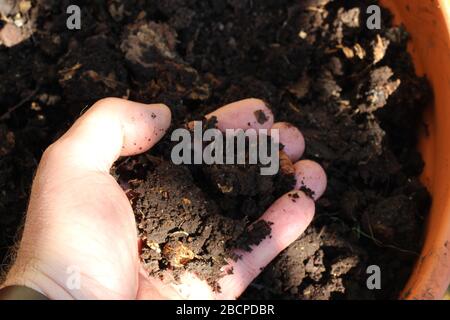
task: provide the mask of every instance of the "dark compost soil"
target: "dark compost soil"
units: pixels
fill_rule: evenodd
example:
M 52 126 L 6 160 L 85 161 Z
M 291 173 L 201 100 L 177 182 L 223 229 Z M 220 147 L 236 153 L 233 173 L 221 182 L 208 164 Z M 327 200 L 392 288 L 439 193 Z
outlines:
M 82 112 L 100 98 L 115 96 L 148 103 L 161 102 L 171 106 L 174 129 L 227 103 L 249 97 L 261 98 L 270 105 L 278 121 L 288 121 L 302 129 L 307 145 L 305 158 L 317 161 L 325 168 L 329 179 L 328 189 L 317 205 L 316 218 L 307 231 L 272 263 L 248 289 L 243 298 L 323 299 L 394 298 L 405 284 L 421 246 L 423 225 L 430 201 L 429 194 L 418 179 L 423 167 L 421 156 L 415 151 L 422 110 L 432 97 L 426 80 L 417 77 L 406 49 L 408 34 L 403 28 L 392 26 L 390 13 L 383 10 L 382 30 L 366 29 L 366 7 L 375 1 L 331 0 L 148 0 L 101 1 L 33 0 L 31 9 L 22 13 L 24 36 L 32 29 L 32 36 L 13 47 L 0 46 L 0 259 L 8 262 L 7 250 L 14 243 L 26 206 L 33 174 L 44 149 L 62 134 Z M 280 185 L 288 186 L 288 177 L 281 175 L 269 178 L 259 177 L 257 167 L 209 167 L 193 168 L 172 165 L 168 162 L 171 143 L 170 134 L 147 155 L 122 160 L 115 172 L 134 203 L 140 233 L 144 239 L 143 257 L 150 272 L 156 273 L 165 268 L 184 268 L 195 271 L 211 282 L 231 246 L 246 244 L 238 239 L 246 225 L 284 191 Z M 82 9 L 82 30 L 70 32 L 66 27 L 66 7 L 78 3 Z M 380 265 L 382 272 L 382 290 L 369 291 L 366 286 L 366 267 L 373 264 Z M 4 1 L 0 6 L 3 15 L 11 21 L 17 18 L 18 6 L 10 5 L 21 1 Z M 261 224 L 249 239 L 255 242 L 270 233 L 270 225 Z M 0 21 L 0 29 L 5 27 L 7 21 Z M 156 208 L 167 208 L 161 215 Z M 198 272 L 208 266 L 206 274 Z

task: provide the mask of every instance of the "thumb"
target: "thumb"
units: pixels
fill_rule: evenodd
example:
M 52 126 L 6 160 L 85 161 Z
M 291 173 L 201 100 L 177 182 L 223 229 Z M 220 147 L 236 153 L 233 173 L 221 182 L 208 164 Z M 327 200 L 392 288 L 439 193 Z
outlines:
M 61 139 L 54 143 L 51 148 L 58 147 L 58 150 L 64 150 L 64 156 L 67 164 L 73 164 L 76 168 L 108 172 L 119 156 L 126 156 L 138 154 L 147 151 L 163 137 L 171 123 L 171 113 L 169 108 L 162 104 L 147 105 L 116 98 L 107 98 L 99 101 L 84 114 Z
M 73 294 L 77 297 L 134 297 L 137 290 L 137 278 L 133 272 L 138 270 L 135 220 L 128 200 L 121 188 L 109 174 L 110 167 L 120 155 L 126 156 L 146 151 L 161 139 L 171 122 L 171 112 L 165 105 L 147 105 L 119 99 L 108 98 L 98 102 L 75 123 L 66 134 L 48 148 L 42 158 L 34 180 L 21 245 L 17 256 L 15 270 L 9 280 L 12 284 L 27 284 L 32 287 L 38 289 L 49 297 L 66 297 Z M 67 291 L 67 266 L 82 266 L 84 283 L 81 291 Z

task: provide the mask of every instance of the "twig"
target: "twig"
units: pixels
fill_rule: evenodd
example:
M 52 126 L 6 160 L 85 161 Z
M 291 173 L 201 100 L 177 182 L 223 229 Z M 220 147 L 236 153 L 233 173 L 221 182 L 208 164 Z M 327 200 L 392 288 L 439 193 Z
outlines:
M 10 108 L 9 108 L 7 112 L 0 116 L 0 121 L 2 121 L 8 119 L 12 113 L 14 113 L 16 110 L 22 106 L 32 98 L 34 97 L 39 90 L 39 88 L 36 88 L 31 94 L 22 100 L 17 104 L 14 106 Z
M 418 256 L 420 254 L 414 251 L 401 248 L 394 245 L 391 245 L 385 244 L 379 240 L 372 236 L 366 233 L 359 229 L 353 228 L 353 231 L 357 232 L 361 235 L 367 238 L 372 240 L 377 246 L 382 247 L 393 249 L 401 252 L 410 254 Z

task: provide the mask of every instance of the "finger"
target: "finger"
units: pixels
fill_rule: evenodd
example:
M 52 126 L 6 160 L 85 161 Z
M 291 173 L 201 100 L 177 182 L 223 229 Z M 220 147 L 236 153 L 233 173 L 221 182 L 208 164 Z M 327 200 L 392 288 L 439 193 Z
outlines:
M 257 130 L 260 129 L 270 129 L 275 121 L 272 112 L 262 100 L 251 98 L 226 105 L 205 116 L 206 119 L 210 119 L 213 117 L 217 117 L 217 128 L 222 131 L 229 129 L 248 129 L 252 128 Z M 190 127 L 194 126 L 193 125 L 192 121 L 189 126 Z
M 260 220 L 272 223 L 270 237 L 266 237 L 261 243 L 250 252 L 237 251 L 236 254 L 242 257 L 236 261 L 232 261 L 227 268 L 233 273 L 223 277 L 219 281 L 222 291 L 218 298 L 225 299 L 234 299 L 240 296 L 241 294 L 259 273 L 282 251 L 300 236 L 311 222 L 313 218 L 315 210 L 315 205 L 313 200 L 300 191 L 293 191 L 283 196 L 272 205 L 265 213 Z
M 274 224 L 271 227 L 271 236 L 265 239 L 256 247 L 250 252 L 236 251 L 237 255 L 243 256 L 237 261 L 232 261 L 227 269 L 232 270 L 232 274 L 224 277 L 219 281 L 223 290 L 220 298 L 233 299 L 238 297 L 261 271 L 282 251 L 298 238 L 306 229 L 313 219 L 315 208 L 313 200 L 303 192 L 296 190 L 285 195 L 272 205 L 269 209 L 260 219 Z M 295 173 L 297 181 L 296 189 L 303 187 L 313 191 L 316 200 L 321 196 L 326 188 L 327 182 L 326 174 L 320 165 L 312 161 L 304 160 L 296 163 L 295 168 Z
M 298 161 L 302 156 L 304 152 L 305 148 L 305 141 L 303 136 L 299 129 L 289 123 L 285 122 L 278 122 L 273 125 L 272 130 L 278 130 L 279 134 L 279 138 L 276 142 L 280 143 L 284 146 L 283 150 L 292 162 Z
M 66 160 L 77 167 L 108 172 L 119 156 L 128 156 L 144 152 L 153 146 L 163 137 L 171 122 L 171 113 L 167 106 L 160 104 L 147 105 L 116 98 L 107 98 L 98 102 L 83 115 L 72 127 L 53 147 L 62 146 Z
M 311 191 L 311 195 L 314 200 L 318 200 L 324 193 L 326 189 L 327 185 L 327 177 L 325 172 L 323 168 L 317 163 L 313 161 L 309 160 L 303 160 L 298 162 L 294 165 L 296 181 L 296 189 L 308 189 L 308 191 Z

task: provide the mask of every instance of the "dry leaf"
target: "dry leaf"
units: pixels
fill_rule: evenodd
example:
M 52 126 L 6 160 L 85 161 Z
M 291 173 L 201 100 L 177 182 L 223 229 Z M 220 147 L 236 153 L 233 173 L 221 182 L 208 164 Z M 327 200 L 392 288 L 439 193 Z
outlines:
M 87 76 L 94 80 L 96 82 L 101 82 L 106 86 L 111 89 L 115 89 L 117 86 L 117 82 L 115 78 L 115 74 L 111 72 L 107 77 L 104 77 L 98 74 L 95 70 L 89 70 L 85 72 L 84 71 L 83 76 Z
M 189 262 L 195 258 L 195 253 L 179 241 L 173 241 L 165 244 L 163 248 L 162 253 L 172 267 L 176 268 L 180 268 L 184 266 Z

